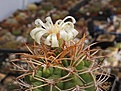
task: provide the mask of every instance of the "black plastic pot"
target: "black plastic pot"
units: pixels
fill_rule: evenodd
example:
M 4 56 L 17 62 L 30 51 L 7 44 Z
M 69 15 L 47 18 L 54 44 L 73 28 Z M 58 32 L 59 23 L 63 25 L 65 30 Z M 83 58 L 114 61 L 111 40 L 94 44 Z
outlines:
M 7 57 L 8 59 L 9 54 L 14 53 L 31 53 L 29 51 L 25 50 L 19 50 L 15 49 L 17 50 L 9 49 L 0 49 L 0 65 L 1 67 L 3 60 L 4 62 Z
M 109 79 L 107 81 L 111 82 L 111 86 L 109 91 L 115 91 L 116 81 L 116 76 L 115 75 L 111 75 L 111 77 L 109 77 Z
M 107 49 L 105 48 L 111 47 L 115 45 L 115 37 L 116 39 L 115 35 L 107 34 L 100 34 L 96 39 L 95 37 L 93 43 L 97 43 L 91 47 L 94 48 L 98 46 L 102 48 L 103 49 Z
M 119 83 L 118 91 L 121 91 L 121 78 L 120 78 L 118 83 Z
M 109 75 L 111 76 L 101 85 L 105 85 L 105 82 L 107 82 L 111 83 L 109 89 L 107 90 L 102 90 L 105 91 L 116 91 L 116 90 L 115 86 L 116 88 L 116 83 L 117 79 L 115 75 L 113 74 Z M 102 78 L 103 79 L 105 75 L 102 75 L 101 79 Z M 100 76 L 99 74 L 97 77 L 97 80 Z

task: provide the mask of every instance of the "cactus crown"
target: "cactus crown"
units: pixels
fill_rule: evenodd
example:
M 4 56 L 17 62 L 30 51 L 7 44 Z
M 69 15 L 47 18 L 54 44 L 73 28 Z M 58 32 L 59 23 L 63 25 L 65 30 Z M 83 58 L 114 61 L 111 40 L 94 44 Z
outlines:
M 94 55 L 100 50 L 94 49 L 90 49 L 90 47 L 94 44 L 89 45 L 85 45 L 86 34 L 84 34 L 82 38 L 77 42 L 73 42 L 75 41 L 71 39 L 76 36 L 77 32 L 76 30 L 72 26 L 73 22 L 66 24 L 65 25 L 64 21 L 60 20 L 58 22 L 58 27 L 61 22 L 64 27 L 61 33 L 59 32 L 55 34 L 56 41 L 55 46 L 52 38 L 54 34 L 47 34 L 48 33 L 46 29 L 46 28 L 42 29 L 41 30 L 42 26 L 38 25 L 39 26 L 40 26 L 38 30 L 34 29 L 31 34 L 31 35 L 36 42 L 37 39 L 37 43 L 39 42 L 39 45 L 34 43 L 31 47 L 26 45 L 28 49 L 30 52 L 30 54 L 24 53 L 18 53 L 21 55 L 19 59 L 12 60 L 12 63 L 18 68 L 17 70 L 22 72 L 22 74 L 21 75 L 17 77 L 17 80 L 20 85 L 26 89 L 25 91 L 97 91 L 101 91 L 101 84 L 107 80 L 108 78 L 106 71 L 102 68 L 102 66 L 97 63 L 98 59 L 103 58 L 102 56 L 98 56 Z M 71 35 L 74 36 L 69 39 L 63 37 L 61 34 L 64 30 L 65 32 L 63 33 L 67 35 L 64 36 L 69 38 L 70 34 Z M 45 26 L 49 25 L 49 28 L 47 28 L 48 29 L 54 27 L 47 23 L 46 24 L 42 23 L 44 27 Z M 46 35 L 45 32 L 43 33 L 44 37 L 42 38 L 40 37 L 42 32 L 41 31 L 46 31 Z M 21 62 L 27 66 L 23 67 L 17 63 L 21 63 L 19 62 Z M 48 41 L 49 45 L 46 44 L 45 41 Z M 97 75 L 100 75 L 100 77 L 96 78 Z M 47 37 L 51 35 L 50 39 Z M 41 44 L 39 40 L 39 39 L 41 38 Z M 76 32 L 74 35 L 73 34 L 73 32 Z M 58 45 L 59 43 L 59 47 L 57 47 Z M 39 22 L 41 22 L 40 19 Z

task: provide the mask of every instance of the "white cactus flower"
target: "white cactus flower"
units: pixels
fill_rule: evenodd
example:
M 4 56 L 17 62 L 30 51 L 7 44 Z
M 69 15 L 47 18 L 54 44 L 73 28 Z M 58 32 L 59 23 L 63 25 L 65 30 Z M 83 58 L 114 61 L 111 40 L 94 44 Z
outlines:
M 72 16 L 68 16 L 66 17 L 62 20 L 57 20 L 54 25 L 51 19 L 51 17 L 47 17 L 46 19 L 46 23 L 43 23 L 40 19 L 36 19 L 35 22 L 35 23 L 37 27 L 33 29 L 30 33 L 31 36 L 39 45 L 41 41 L 40 41 L 42 36 L 44 36 L 45 40 L 44 42 L 46 45 L 50 45 L 52 47 L 59 47 L 59 39 L 63 39 L 64 41 L 68 41 L 74 38 L 78 33 L 78 32 L 74 27 L 74 23 L 75 25 L 76 21 Z M 71 21 L 66 21 L 69 19 L 71 19 Z

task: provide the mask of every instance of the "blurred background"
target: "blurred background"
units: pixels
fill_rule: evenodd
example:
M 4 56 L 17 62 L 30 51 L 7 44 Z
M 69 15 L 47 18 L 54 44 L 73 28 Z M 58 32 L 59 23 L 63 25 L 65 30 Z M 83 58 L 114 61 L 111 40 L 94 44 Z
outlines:
M 115 76 L 114 83 L 114 90 L 117 91 L 121 91 L 121 0 L 0 0 L 0 91 L 22 91 L 20 90 L 19 90 L 19 86 L 16 82 L 15 79 L 20 73 L 10 69 L 15 69 L 11 63 L 9 61 L 16 58 L 15 53 L 29 53 L 25 45 L 25 42 L 29 47 L 33 41 L 29 35 L 30 31 L 34 28 L 34 20 L 38 18 L 39 18 L 44 21 L 44 20 L 47 16 L 51 16 L 54 22 L 59 19 L 63 19 L 65 17 L 69 15 L 73 16 L 76 20 L 75 28 L 79 31 L 79 33 L 76 39 L 80 39 L 86 30 L 87 36 L 86 42 L 84 43 L 88 45 L 92 43 L 97 42 L 97 44 L 93 45 L 92 48 L 96 48 L 103 49 L 96 54 L 102 56 L 107 56 L 107 58 L 102 61 L 101 62 L 102 65 L 105 65 L 109 72 Z M 21 65 L 26 65 L 21 63 Z

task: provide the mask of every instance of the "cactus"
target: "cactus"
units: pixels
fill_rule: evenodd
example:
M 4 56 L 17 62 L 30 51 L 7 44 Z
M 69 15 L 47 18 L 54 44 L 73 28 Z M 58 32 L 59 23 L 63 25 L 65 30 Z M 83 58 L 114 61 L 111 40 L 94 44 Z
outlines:
M 42 31 L 34 30 L 33 28 L 32 33 L 34 34 L 30 33 L 32 37 L 39 44 L 34 43 L 31 47 L 26 45 L 28 49 L 30 52 L 30 54 L 26 53 L 20 53 L 20 58 L 16 60 L 17 59 L 11 61 L 17 68 L 18 66 L 19 71 L 23 71 L 21 72 L 24 73 L 17 77 L 17 81 L 20 85 L 26 89 L 25 91 L 101 91 L 101 87 L 100 85 L 104 82 L 105 82 L 108 77 L 106 72 L 102 67 L 102 65 L 97 64 L 97 60 L 102 57 L 100 56 L 97 57 L 95 54 L 99 51 L 95 49 L 90 49 L 91 45 L 85 45 L 86 34 L 84 33 L 83 37 L 77 42 L 74 42 L 73 39 L 77 34 L 77 30 L 70 30 L 75 28 L 70 24 L 75 24 L 75 20 L 73 17 L 69 16 L 54 25 L 55 24 L 52 24 L 52 28 L 51 25 L 50 18 L 45 19 L 49 21 L 50 22 L 45 23 L 41 23 L 43 22 L 39 20 L 37 24 L 37 20 L 35 23 L 37 26 L 36 30 L 39 27 L 43 28 L 41 27 L 43 26 L 45 30 L 47 26 L 48 25 L 45 26 L 45 24 L 49 25 L 49 29 L 51 27 L 51 33 L 56 33 L 57 37 L 55 41 L 58 43 L 53 43 L 53 36 L 50 37 L 52 38 L 47 37 L 53 34 L 49 34 L 50 32 L 47 32 L 41 36 L 38 37 L 40 31 L 40 36 L 42 33 Z M 28 65 L 25 67 L 20 66 L 16 64 L 14 64 L 18 62 L 23 62 Z M 60 34 L 61 29 L 66 30 L 64 33 L 68 35 L 65 36 Z M 69 18 L 73 19 L 71 20 L 73 21 L 65 22 L 65 20 Z M 97 75 L 100 75 L 99 79 L 95 79 Z M 48 43 L 47 45 L 47 40 L 45 43 L 46 38 L 49 39 Z M 102 80 L 102 75 L 106 75 Z M 41 26 L 39 25 L 40 23 L 44 25 Z M 54 28 L 55 29 L 59 30 L 55 32 Z M 40 42 L 39 38 L 40 39 L 42 40 Z M 69 35 L 66 33 L 70 33 Z M 70 35 L 72 36 L 74 37 L 70 37 Z

